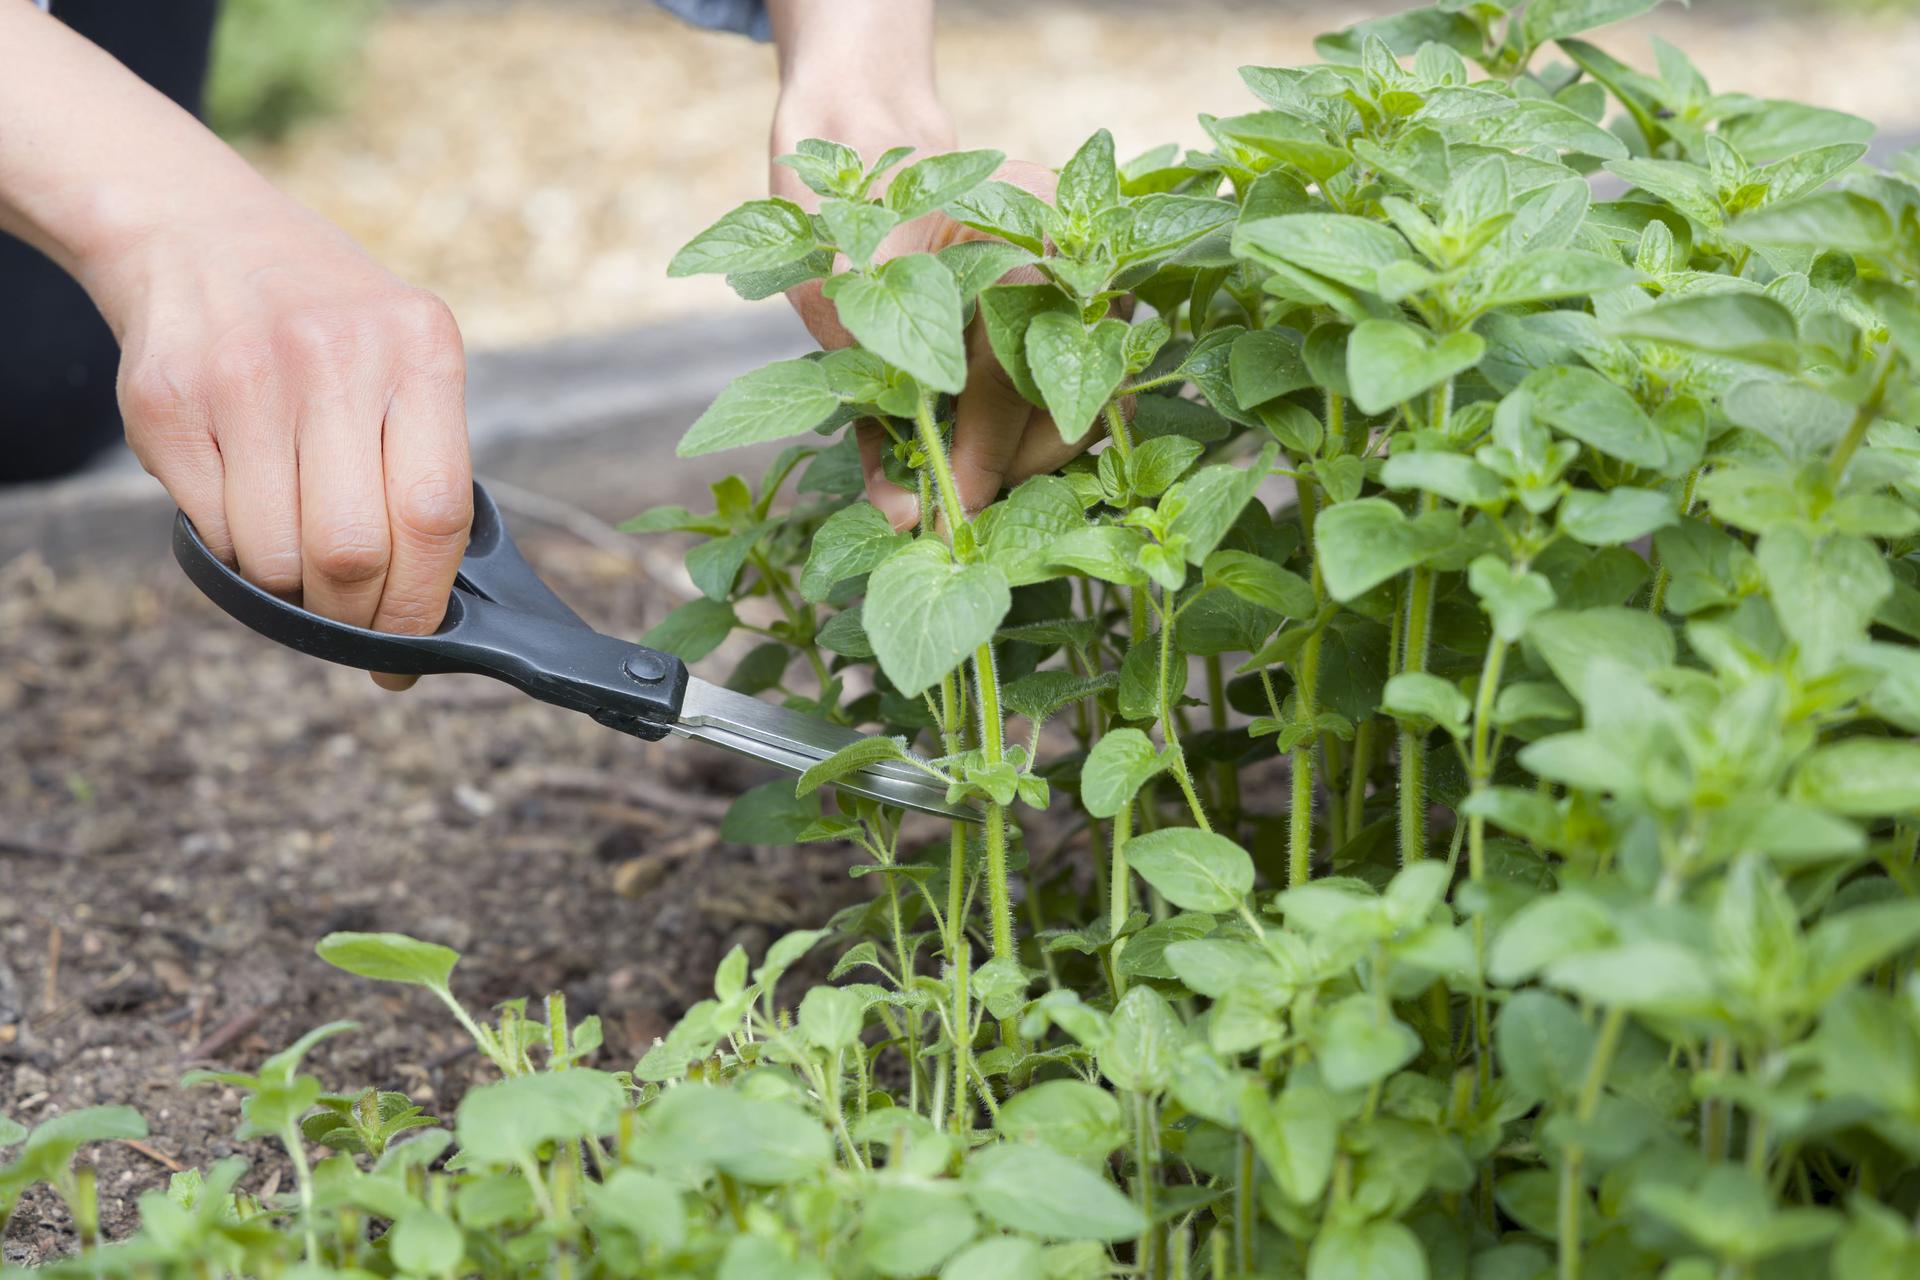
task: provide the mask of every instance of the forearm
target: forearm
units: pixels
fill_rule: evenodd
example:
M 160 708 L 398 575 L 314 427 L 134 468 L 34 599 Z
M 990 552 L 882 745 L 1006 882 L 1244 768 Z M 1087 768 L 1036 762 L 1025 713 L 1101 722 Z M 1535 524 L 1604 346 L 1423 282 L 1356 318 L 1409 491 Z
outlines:
M 953 125 L 936 91 L 934 49 L 934 0 L 768 0 L 779 60 L 781 91 L 772 129 L 773 152 L 778 155 L 806 137 L 823 137 L 875 152 L 896 144 L 914 145 L 929 152 L 953 147 Z
M 133 249 L 156 232 L 242 211 L 250 201 L 272 199 L 272 189 L 197 121 L 89 42 L 23 0 L 0 0 L 0 227 L 36 246 L 82 282 L 106 310 L 105 297 L 139 286 L 127 276 Z

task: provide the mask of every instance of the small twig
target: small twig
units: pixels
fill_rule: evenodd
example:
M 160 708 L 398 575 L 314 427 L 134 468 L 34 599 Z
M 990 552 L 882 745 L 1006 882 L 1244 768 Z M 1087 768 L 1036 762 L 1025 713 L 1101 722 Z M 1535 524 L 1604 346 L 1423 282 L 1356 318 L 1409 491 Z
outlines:
M 148 1144 L 139 1140 L 125 1139 L 122 1144 L 174 1173 L 184 1172 L 184 1165 Z
M 193 1061 L 216 1059 L 241 1039 L 256 1029 L 264 1021 L 268 1010 L 263 1006 L 244 1010 L 223 1022 L 184 1055 L 186 1060 Z

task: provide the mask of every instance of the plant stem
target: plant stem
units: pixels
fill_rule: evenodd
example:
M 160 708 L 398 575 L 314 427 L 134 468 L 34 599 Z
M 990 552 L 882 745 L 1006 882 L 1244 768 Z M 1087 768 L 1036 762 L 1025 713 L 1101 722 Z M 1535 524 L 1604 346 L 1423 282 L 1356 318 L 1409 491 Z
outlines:
M 1157 1256 L 1158 1230 L 1153 1222 L 1154 1208 L 1154 1170 L 1156 1166 L 1154 1131 L 1156 1124 L 1152 1099 L 1146 1092 L 1137 1092 L 1133 1095 L 1136 1163 L 1135 1192 L 1141 1215 L 1146 1224 L 1137 1244 L 1135 1266 L 1137 1274 L 1150 1280 L 1159 1274 L 1159 1260 Z
M 1663 561 L 1659 561 L 1654 585 L 1650 595 L 1648 612 L 1656 617 L 1663 616 L 1666 599 L 1672 579 L 1671 567 Z M 1684 483 L 1679 513 L 1683 518 L 1691 514 L 1698 480 L 1700 476 L 1700 468 L 1695 468 L 1688 474 Z M 1655 558 L 1659 559 L 1656 547 Z
M 1109 874 L 1109 937 L 1114 939 L 1110 952 L 1110 962 L 1113 972 L 1111 983 L 1116 1001 L 1125 993 L 1125 980 L 1118 967 L 1118 958 L 1124 942 L 1118 936 L 1131 912 L 1130 870 L 1124 852 L 1124 846 L 1131 835 L 1133 806 L 1130 802 L 1115 815 L 1111 851 L 1111 868 Z
M 1004 808 L 998 804 L 988 804 L 985 814 L 986 873 L 988 884 L 992 945 L 995 958 L 1014 959 L 1015 948 L 1007 871 L 1007 835 Z M 1004 762 L 1002 717 L 997 674 L 991 640 L 979 646 L 974 659 L 976 674 L 982 747 L 986 762 L 990 767 Z
M 1475 704 L 1470 755 L 1470 784 L 1473 794 L 1480 794 L 1490 783 L 1494 763 L 1491 750 L 1493 712 L 1508 647 L 1505 640 L 1492 638 L 1483 663 Z M 1489 1014 L 1485 996 L 1477 993 L 1472 997 L 1472 1012 L 1479 1079 L 1483 1091 L 1491 1082 L 1491 1067 Z M 1474 885 L 1482 885 L 1486 873 L 1484 816 L 1475 815 L 1468 818 L 1468 848 L 1469 878 Z M 1472 924 L 1476 974 L 1484 974 L 1486 966 L 1486 922 L 1484 913 L 1476 913 Z
M 1873 388 L 1866 400 L 1859 406 L 1846 434 L 1835 446 L 1828 460 L 1828 470 L 1836 486 L 1844 476 L 1847 466 L 1873 424 L 1878 418 L 1884 405 L 1888 385 L 1893 366 L 1893 348 L 1890 343 L 1880 360 Z
M 1358 835 L 1364 823 L 1366 794 L 1372 762 L 1375 721 L 1369 716 L 1356 726 L 1352 761 L 1347 779 L 1346 810 L 1346 833 L 1349 841 Z
M 1427 841 L 1424 778 L 1424 737 L 1409 727 L 1399 731 L 1399 806 L 1401 866 L 1406 866 L 1425 858 Z M 1400 670 L 1407 673 L 1425 672 L 1428 654 L 1428 637 L 1433 601 L 1433 572 L 1424 565 L 1412 570 L 1405 628 L 1405 656 Z
M 953 1019 L 952 1038 L 954 1042 L 952 1130 L 964 1143 L 971 1126 L 970 1079 L 971 1074 L 970 1051 L 971 1015 L 969 993 L 971 947 L 963 936 L 956 950 L 951 979 L 953 996 L 952 1015 Z
M 1584 1151 L 1577 1141 L 1568 1145 L 1563 1155 L 1560 1177 L 1557 1230 L 1559 1258 L 1559 1280 L 1579 1280 L 1582 1258 L 1580 1244 L 1580 1221 L 1584 1198 L 1582 1170 Z M 1577 1132 L 1591 1124 L 1625 1026 L 1626 1014 L 1623 1008 L 1616 1006 L 1607 1010 L 1594 1046 L 1576 1106 Z
M 1120 411 L 1118 402 L 1111 400 L 1104 406 L 1104 415 L 1110 438 L 1123 464 L 1129 462 L 1132 456 L 1133 446 L 1124 416 Z
M 293 1165 L 301 1207 L 305 1259 L 311 1264 L 319 1262 L 317 1233 L 313 1222 L 314 1206 L 314 1188 L 311 1170 L 304 1147 L 304 1139 L 296 1120 L 289 1119 L 281 1135 L 283 1144 Z
M 1172 610 L 1164 588 L 1160 608 L 1160 643 L 1158 673 L 1159 712 L 1163 735 L 1172 754 L 1172 771 L 1198 827 L 1204 831 L 1212 832 L 1212 826 L 1196 792 L 1180 742 L 1171 704 L 1169 679 L 1171 663 L 1173 619 Z
M 1233 760 L 1222 759 L 1215 764 L 1216 793 L 1224 824 L 1230 831 L 1235 827 L 1241 801 L 1237 766 Z M 1228 728 L 1228 707 L 1225 686 L 1223 661 L 1218 654 L 1205 658 L 1210 714 L 1209 726 L 1218 734 Z
M 1256 1170 L 1255 1153 L 1251 1142 L 1245 1133 L 1239 1133 L 1236 1144 L 1237 1166 L 1234 1219 L 1234 1249 L 1235 1275 L 1250 1275 L 1254 1270 L 1255 1242 L 1255 1186 Z
M 1289 812 L 1288 887 L 1302 886 L 1310 880 L 1313 839 L 1314 749 L 1318 735 L 1317 683 L 1324 628 L 1316 617 L 1316 628 L 1307 640 L 1295 669 L 1295 723 L 1305 726 L 1305 732 L 1291 753 L 1292 784 Z M 1303 540 L 1310 558 L 1312 586 L 1317 612 L 1325 607 L 1325 587 L 1318 557 L 1313 552 L 1318 502 L 1314 484 L 1307 480 L 1298 487 L 1298 508 Z
M 932 415 L 932 400 L 923 393 L 916 401 L 916 421 L 919 444 L 933 472 L 943 513 L 948 526 L 947 535 L 951 543 L 954 531 L 967 522 L 964 507 L 960 499 L 949 459 Z

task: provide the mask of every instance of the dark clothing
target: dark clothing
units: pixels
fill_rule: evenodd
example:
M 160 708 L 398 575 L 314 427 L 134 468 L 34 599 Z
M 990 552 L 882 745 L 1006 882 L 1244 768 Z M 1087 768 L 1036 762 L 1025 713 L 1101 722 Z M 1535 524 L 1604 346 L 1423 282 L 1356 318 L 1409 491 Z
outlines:
M 115 391 L 118 351 L 109 329 L 85 293 L 46 258 L 23 243 L 0 232 L 0 485 L 50 478 L 77 469 L 119 439 L 121 429 Z M 147 82 L 192 111 L 199 112 L 217 0 L 59 0 L 58 18 L 112 54 Z

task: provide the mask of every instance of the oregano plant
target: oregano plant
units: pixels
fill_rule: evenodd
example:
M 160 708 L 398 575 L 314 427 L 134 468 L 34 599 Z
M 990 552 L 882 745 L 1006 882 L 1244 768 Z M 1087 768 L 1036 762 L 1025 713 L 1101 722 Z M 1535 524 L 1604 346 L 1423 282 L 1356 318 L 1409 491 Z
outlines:
M 329 938 L 321 954 L 357 974 L 431 989 L 506 1077 L 464 1100 L 450 1139 L 404 1097 L 261 1073 L 313 1115 L 249 1106 L 255 1128 L 337 1150 L 276 1204 L 235 1198 L 229 1172 L 177 1190 L 134 1244 L 72 1263 L 73 1274 L 139 1273 L 209 1257 L 234 1274 L 309 1265 L 379 1274 L 1054 1277 L 1304 1277 L 1308 1280 L 1743 1280 L 1920 1275 L 1920 556 L 1920 157 L 1867 166 L 1867 122 L 1797 103 L 1718 93 L 1668 44 L 1643 72 L 1582 37 L 1653 0 L 1449 0 L 1323 38 L 1314 67 L 1247 67 L 1200 124 L 1208 143 L 1120 161 L 1100 131 L 1063 166 L 1053 203 L 994 179 L 996 152 L 865 158 L 821 139 L 784 158 L 821 202 L 755 201 L 724 216 L 675 257 L 675 273 L 721 272 L 750 299 L 819 279 L 857 345 L 745 374 L 685 434 L 683 455 L 790 441 L 757 478 L 716 483 L 711 511 L 656 507 L 629 527 L 694 536 L 686 564 L 698 592 L 645 637 L 695 663 L 732 655 L 730 685 L 873 734 L 801 778 L 754 787 L 727 814 L 729 840 L 848 845 L 872 898 L 753 957 L 730 952 L 703 998 L 626 1073 L 588 1068 L 600 1029 L 514 1007 L 483 1028 L 452 995 L 453 953 L 393 935 Z M 968 513 L 947 456 L 973 332 L 1083 457 Z M 885 759 L 932 771 L 979 817 L 941 828 L 830 789 L 846 772 Z M 888 475 L 920 495 L 921 525 L 901 533 L 864 502 L 852 421 L 884 429 Z M 890 228 L 936 211 L 990 238 L 875 263 Z M 803 991 L 781 978 L 830 947 L 830 979 Z

